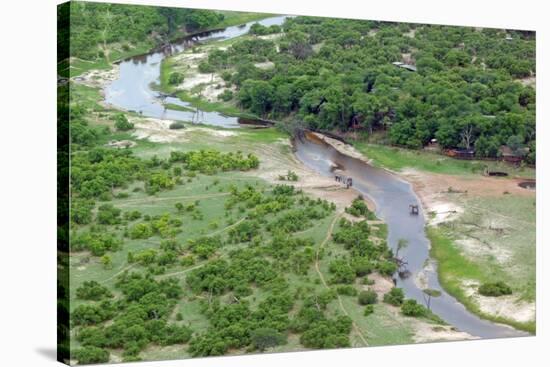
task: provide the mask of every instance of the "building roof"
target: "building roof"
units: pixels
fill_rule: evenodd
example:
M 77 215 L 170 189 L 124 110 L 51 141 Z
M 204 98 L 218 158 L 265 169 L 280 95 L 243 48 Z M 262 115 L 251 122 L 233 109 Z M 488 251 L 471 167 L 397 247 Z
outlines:
M 398 67 L 400 67 L 406 69 L 410 71 L 417 71 L 417 70 L 416 66 L 408 64 L 402 63 L 404 62 L 400 62 L 396 61 L 398 62 L 392 62 L 392 64 Z

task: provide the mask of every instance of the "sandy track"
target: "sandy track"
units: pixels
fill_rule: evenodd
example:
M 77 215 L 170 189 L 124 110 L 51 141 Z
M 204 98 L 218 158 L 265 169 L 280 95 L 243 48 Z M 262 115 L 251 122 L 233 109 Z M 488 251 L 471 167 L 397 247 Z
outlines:
M 338 212 L 331 223 L 326 235 L 326 236 L 319 246 L 316 253 L 315 268 L 318 275 L 321 281 L 325 288 L 330 289 L 320 269 L 319 264 L 319 257 L 320 251 L 324 248 L 325 244 L 329 241 L 331 237 L 336 223 L 341 216 L 343 214 Z M 364 344 L 365 347 L 369 345 L 363 334 L 363 333 L 354 320 L 352 318 L 352 325 L 354 330 Z M 349 314 L 345 308 L 340 295 L 336 295 L 338 300 L 340 308 L 345 315 L 349 317 Z

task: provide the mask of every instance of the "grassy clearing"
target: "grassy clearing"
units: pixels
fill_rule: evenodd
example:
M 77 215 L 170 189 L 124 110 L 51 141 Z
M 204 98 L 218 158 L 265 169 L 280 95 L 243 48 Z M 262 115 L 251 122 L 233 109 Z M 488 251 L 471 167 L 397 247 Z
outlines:
M 414 168 L 424 171 L 443 174 L 460 175 L 470 175 L 482 173 L 486 166 L 491 170 L 507 172 L 512 176 L 528 178 L 535 178 L 535 170 L 531 168 L 525 167 L 516 168 L 503 162 L 470 160 L 459 160 L 441 155 L 419 150 L 411 150 L 381 145 L 371 144 L 364 142 L 358 141 L 352 143 L 356 148 L 374 162 L 374 165 L 397 171 L 403 170 L 405 168 Z
M 480 248 L 488 248 L 488 250 L 474 252 L 466 250 L 465 255 L 490 273 L 501 278 L 511 285 L 515 293 L 523 300 L 530 302 L 535 301 L 536 267 L 536 230 L 535 197 L 510 195 L 503 195 L 499 197 L 487 197 L 463 199 L 460 204 L 466 208 L 465 213 L 456 220 L 446 225 L 456 238 L 474 239 Z M 499 251 L 491 251 L 493 248 Z
M 453 234 L 443 228 L 428 227 L 427 233 L 432 245 L 431 250 L 431 254 L 438 262 L 438 274 L 441 284 L 447 291 L 472 312 L 486 319 L 496 322 L 504 323 L 512 326 L 518 329 L 534 333 L 536 329 L 536 322 L 530 322 L 523 323 L 501 317 L 488 314 L 481 311 L 477 303 L 465 293 L 463 286 L 463 279 L 473 279 L 482 282 L 493 281 L 500 276 L 506 277 L 502 269 L 493 267 L 488 268 L 465 257 L 457 247 L 453 243 Z
M 155 45 L 151 42 L 148 41 L 135 45 L 129 50 L 124 50 L 118 45 L 109 45 L 109 58 L 103 58 L 95 60 L 85 60 L 76 58 L 71 60 L 70 65 L 70 77 L 75 77 L 91 70 L 107 70 L 111 69 L 113 64 L 119 61 L 132 57 L 147 53 Z
M 274 16 L 277 14 L 246 12 L 224 11 L 220 11 L 220 13 L 224 14 L 224 19 L 218 26 L 221 28 L 242 24 L 267 18 Z
M 198 108 L 203 111 L 208 112 L 218 112 L 229 115 L 234 116 L 245 117 L 249 117 L 253 118 L 254 116 L 250 114 L 241 112 L 241 109 L 236 106 L 227 103 L 221 102 L 210 102 L 200 98 L 200 97 L 191 95 L 188 91 L 181 91 L 177 93 L 177 97 L 183 101 L 191 103 L 193 106 Z

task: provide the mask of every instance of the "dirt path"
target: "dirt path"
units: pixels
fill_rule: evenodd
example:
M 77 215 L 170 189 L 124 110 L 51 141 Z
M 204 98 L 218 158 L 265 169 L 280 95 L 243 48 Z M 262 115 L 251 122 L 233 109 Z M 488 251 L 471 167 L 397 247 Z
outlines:
M 184 270 L 172 273 L 164 274 L 157 276 L 158 279 L 161 279 L 172 276 L 177 276 L 199 268 L 204 266 L 204 265 L 208 263 L 208 261 L 205 262 L 200 264 L 199 264 Z
M 112 280 L 125 271 L 126 271 L 132 268 L 135 264 L 132 264 L 125 267 L 110 277 L 100 282 L 102 283 L 106 283 Z
M 236 222 L 217 231 L 211 233 L 206 236 L 210 237 L 208 236 L 213 236 L 223 232 L 232 227 L 236 226 L 242 222 L 247 218 L 245 217 L 243 217 Z
M 331 223 L 326 236 L 323 241 L 319 246 L 316 253 L 315 268 L 323 285 L 328 289 L 329 287 L 320 269 L 319 264 L 319 254 L 322 249 L 325 245 L 330 239 L 334 229 L 334 227 L 338 220 L 342 216 L 342 212 L 337 213 L 335 217 Z M 363 342 L 365 346 L 369 346 L 367 340 L 364 338 L 363 333 L 352 318 L 352 325 L 356 333 Z M 351 318 L 349 314 L 345 308 L 340 295 L 337 295 L 338 302 L 343 313 L 347 316 Z
M 211 194 L 195 195 L 179 196 L 160 198 L 154 198 L 149 197 L 137 199 L 126 200 L 122 202 L 117 206 L 123 207 L 129 204 L 148 202 L 150 203 L 154 203 L 162 201 L 169 201 L 181 199 L 205 199 L 218 197 L 230 195 L 230 192 L 223 192 L 221 193 Z

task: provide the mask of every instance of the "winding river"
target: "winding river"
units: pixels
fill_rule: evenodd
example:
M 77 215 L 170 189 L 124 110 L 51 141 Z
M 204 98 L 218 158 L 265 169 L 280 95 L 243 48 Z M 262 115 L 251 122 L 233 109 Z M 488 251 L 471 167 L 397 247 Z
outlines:
M 343 155 L 326 143 L 305 138 L 295 140 L 296 157 L 304 164 L 324 176 L 333 176 L 334 164 L 338 165 L 345 175 L 353 178 L 353 188 L 373 200 L 377 208 L 377 215 L 388 224 L 388 243 L 395 248 L 398 240 L 402 238 L 409 241 L 409 246 L 399 253 L 408 262 L 407 268 L 411 274 L 408 278 L 397 278 L 397 286 L 403 288 L 407 298 L 414 298 L 423 305 L 424 301 L 422 289 L 416 284 L 415 279 L 419 272 L 424 271 L 427 277 L 428 287 L 442 291 L 442 295 L 431 300 L 431 309 L 445 321 L 461 330 L 481 338 L 492 338 L 529 335 L 507 326 L 497 324 L 481 319 L 468 311 L 454 298 L 441 289 L 435 269 L 427 271 L 423 268 L 429 260 L 429 242 L 425 234 L 425 220 L 421 209 L 419 215 L 410 215 L 408 209 L 410 204 L 422 205 L 410 185 L 395 175 L 384 170 L 373 167 L 359 160 Z M 187 37 L 162 50 L 124 60 L 120 64 L 119 77 L 105 88 L 105 101 L 115 107 L 140 113 L 145 116 L 163 119 L 191 121 L 228 128 L 239 128 L 238 118 L 224 115 L 216 112 L 205 112 L 192 109 L 185 111 L 167 109 L 162 102 L 190 108 L 188 103 L 171 96 L 164 96 L 151 86 L 159 82 L 161 61 L 167 56 L 182 51 L 191 44 L 198 41 L 210 41 L 230 39 L 245 34 L 254 22 Z M 277 16 L 258 21 L 263 25 L 282 24 L 287 16 Z
M 217 112 L 208 112 L 197 110 L 187 102 L 181 101 L 178 97 L 167 96 L 155 90 L 153 86 L 159 82 L 161 61 L 166 57 L 181 51 L 197 42 L 225 40 L 237 37 L 247 33 L 254 22 L 250 22 L 243 25 L 230 27 L 220 30 L 205 32 L 183 38 L 171 45 L 144 55 L 136 56 L 120 62 L 118 78 L 108 85 L 104 90 L 105 99 L 106 103 L 125 110 L 137 112 L 148 117 L 173 120 L 190 121 L 228 128 L 239 128 L 238 118 L 221 114 Z M 267 26 L 283 23 L 287 16 L 278 16 L 257 21 L 262 25 Z M 187 111 L 167 109 L 164 104 L 171 104 L 190 109 Z
M 415 280 L 420 271 L 426 275 L 428 288 L 442 291 L 441 296 L 431 298 L 431 308 L 434 313 L 453 326 L 474 336 L 485 338 L 493 338 L 529 335 L 505 325 L 496 324 L 482 319 L 471 313 L 453 297 L 444 291 L 439 283 L 435 263 L 425 269 L 426 264 L 431 262 L 429 256 L 430 243 L 425 234 L 425 221 L 420 200 L 412 189 L 411 185 L 394 174 L 382 169 L 373 167 L 360 160 L 344 155 L 325 142 L 306 137 L 294 141 L 296 157 L 307 166 L 325 176 L 334 176 L 335 166 L 345 175 L 353 179 L 353 188 L 368 197 L 376 204 L 376 215 L 388 224 L 388 244 L 395 250 L 398 240 L 405 239 L 410 244 L 404 249 L 400 250 L 399 254 L 407 263 L 407 269 L 411 274 L 405 278 L 397 277 L 397 286 L 403 288 L 407 298 L 413 298 L 423 305 L 425 294 Z M 409 204 L 417 205 L 420 209 L 419 215 L 410 215 Z

